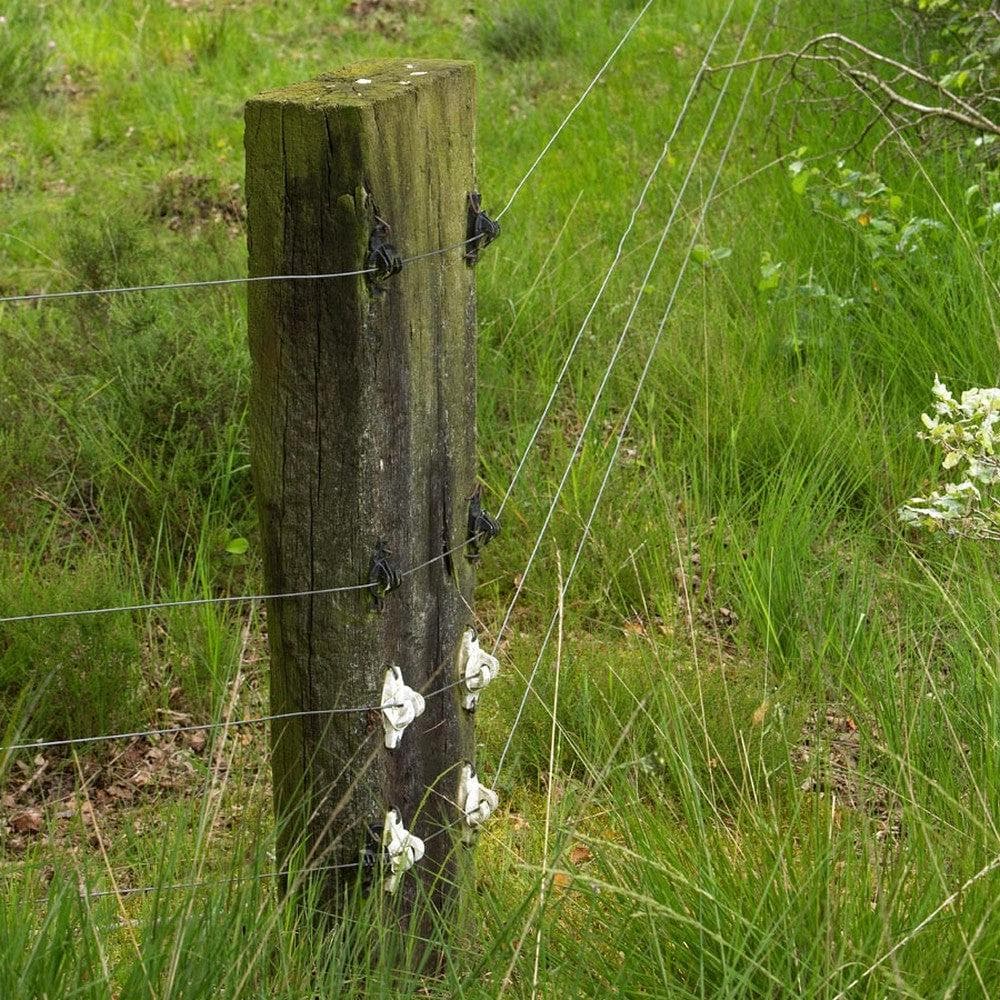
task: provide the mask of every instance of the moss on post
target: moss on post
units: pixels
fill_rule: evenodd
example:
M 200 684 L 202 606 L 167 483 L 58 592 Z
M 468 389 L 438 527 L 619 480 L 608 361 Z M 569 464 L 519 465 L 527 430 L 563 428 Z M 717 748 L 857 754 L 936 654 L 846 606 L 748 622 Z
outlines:
M 253 364 L 251 410 L 252 460 L 268 591 L 286 593 L 367 582 L 374 545 L 383 538 L 395 563 L 405 571 L 463 543 L 469 502 L 475 486 L 475 307 L 473 275 L 458 248 L 407 265 L 379 288 L 365 277 L 256 283 L 249 286 L 249 333 Z M 404 257 L 456 244 L 466 237 L 467 194 L 474 189 L 475 79 L 470 63 L 395 60 L 361 63 L 296 86 L 263 94 L 245 107 L 250 275 L 323 274 L 364 268 L 376 214 L 390 225 L 392 241 Z M 355 864 L 391 804 L 415 834 L 424 838 L 457 818 L 453 803 L 461 762 L 473 754 L 473 724 L 455 689 L 433 698 L 394 751 L 384 748 L 379 712 L 308 716 L 277 722 L 272 733 L 275 806 L 279 822 L 279 865 L 299 855 L 309 865 Z M 275 600 L 268 607 L 273 713 L 306 712 L 379 703 L 386 669 L 396 663 L 409 686 L 426 692 L 456 679 L 455 653 L 470 619 L 474 570 L 460 550 L 408 576 L 377 613 L 368 591 Z M 442 886 L 455 879 L 453 838 L 445 833 L 429 841 L 426 856 L 399 890 L 412 902 L 418 877 L 443 901 Z M 354 872 L 324 876 L 331 896 Z

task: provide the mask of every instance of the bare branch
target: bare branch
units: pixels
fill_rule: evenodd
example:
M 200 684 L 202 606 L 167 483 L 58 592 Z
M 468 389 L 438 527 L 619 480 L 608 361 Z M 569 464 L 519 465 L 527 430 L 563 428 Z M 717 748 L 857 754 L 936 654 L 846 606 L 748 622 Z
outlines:
M 905 129 L 918 128 L 923 124 L 933 118 L 933 116 L 923 115 L 918 118 L 902 122 L 893 122 L 886 116 L 889 127 L 885 134 L 876 144 L 873 148 L 869 157 L 870 161 L 874 161 L 882 147 L 895 138 L 898 138 Z
M 921 115 L 948 119 L 976 131 L 1000 135 L 1000 126 L 971 105 L 931 78 L 915 69 L 879 53 L 838 33 L 828 33 L 812 39 L 797 51 L 789 50 L 766 54 L 705 69 L 707 74 L 767 62 L 773 64 L 788 59 L 791 65 L 785 78 L 802 82 L 795 74 L 797 66 L 804 62 L 829 66 L 856 84 L 864 84 L 879 90 L 892 103 Z M 836 49 L 837 45 L 847 45 L 876 62 L 893 66 L 901 73 L 935 90 L 957 106 L 926 104 L 902 93 L 879 75 L 852 63 Z
M 876 51 L 839 32 L 828 32 L 813 39 L 806 48 L 831 40 L 855 49 L 873 61 L 889 65 L 900 71 L 901 74 L 909 76 L 934 89 L 973 116 L 979 116 L 977 109 L 934 79 L 913 67 Z

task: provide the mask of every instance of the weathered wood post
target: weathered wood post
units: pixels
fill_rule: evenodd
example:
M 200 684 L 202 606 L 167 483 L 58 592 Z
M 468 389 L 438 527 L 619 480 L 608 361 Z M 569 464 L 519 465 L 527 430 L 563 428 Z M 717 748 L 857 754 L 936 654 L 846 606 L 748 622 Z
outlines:
M 396 664 L 409 687 L 426 693 L 457 679 L 457 652 L 470 622 L 475 568 L 463 549 L 476 480 L 475 427 L 476 319 L 473 272 L 464 257 L 469 196 L 474 190 L 475 74 L 470 62 L 392 60 L 361 63 L 248 101 L 246 109 L 246 181 L 250 276 L 327 274 L 389 264 L 388 241 L 405 257 L 450 246 L 445 253 L 405 264 L 400 274 L 250 283 L 249 334 L 253 363 L 250 435 L 268 592 L 287 593 L 367 583 L 381 541 L 401 572 L 435 559 L 377 602 L 367 590 L 273 600 L 268 607 L 272 710 L 278 714 L 380 704 L 387 669 Z M 460 769 L 474 750 L 472 714 L 463 709 L 461 687 L 428 699 L 425 712 L 406 730 L 397 749 L 386 749 L 380 712 L 301 716 L 277 722 L 272 731 L 274 795 L 279 827 L 279 865 L 298 855 L 306 867 L 358 864 L 366 847 L 376 855 L 387 808 L 394 806 L 407 829 L 424 838 L 460 818 L 454 803 Z M 419 879 L 443 903 L 457 863 L 453 837 L 446 832 L 427 841 L 425 858 L 402 881 L 403 902 L 412 903 Z M 349 868 L 323 874 L 328 901 L 358 874 Z

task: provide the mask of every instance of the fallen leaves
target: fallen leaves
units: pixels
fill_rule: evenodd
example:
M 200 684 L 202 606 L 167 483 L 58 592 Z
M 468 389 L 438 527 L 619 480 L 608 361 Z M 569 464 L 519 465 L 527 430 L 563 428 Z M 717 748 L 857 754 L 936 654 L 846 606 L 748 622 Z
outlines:
M 187 746 L 193 751 L 200 754 L 205 748 L 207 741 L 207 737 L 204 731 L 196 731 L 185 735 L 184 740 Z
M 571 865 L 578 868 L 593 859 L 593 853 L 587 845 L 582 843 L 575 843 L 568 852 L 568 860 Z M 567 889 L 575 880 L 576 876 L 572 872 L 558 870 L 553 875 L 553 886 L 559 889 Z
M 802 792 L 829 795 L 840 808 L 864 813 L 877 822 L 876 838 L 896 840 L 901 836 L 902 813 L 898 795 L 873 777 L 873 761 L 886 754 L 884 738 L 874 722 L 865 722 L 863 728 L 845 706 L 834 703 L 814 710 L 804 724 L 801 740 L 795 751 L 796 762 L 803 776 L 799 786 Z
M 39 808 L 29 808 L 12 816 L 9 823 L 12 830 L 19 834 L 38 834 L 44 829 L 44 815 Z
M 97 824 L 114 826 L 114 818 L 124 810 L 164 795 L 184 794 L 200 785 L 201 768 L 195 768 L 194 761 L 208 752 L 208 741 L 203 731 L 154 738 L 155 742 L 136 740 L 123 747 L 110 747 L 104 756 L 89 756 L 80 760 L 86 788 L 81 795 L 78 773 L 72 757 L 38 756 L 30 760 L 17 760 L 12 763 L 0 803 L 0 836 L 5 850 L 15 854 L 27 849 L 31 841 L 46 832 L 56 842 L 71 842 L 82 834 L 87 837 Z M 190 718 L 171 719 L 177 725 Z

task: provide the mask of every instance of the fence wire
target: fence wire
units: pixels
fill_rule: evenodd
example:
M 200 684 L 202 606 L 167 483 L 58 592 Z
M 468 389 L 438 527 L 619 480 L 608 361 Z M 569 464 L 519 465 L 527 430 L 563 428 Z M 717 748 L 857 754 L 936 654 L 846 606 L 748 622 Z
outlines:
M 0 747 L 0 754 L 24 751 L 71 747 L 98 743 L 127 741 L 144 738 L 173 736 L 197 732 L 211 732 L 265 724 L 298 718 L 381 712 L 385 709 L 404 707 L 401 702 L 390 702 L 365 705 L 306 710 L 241 719 L 205 723 L 63 739 L 28 741 Z M 450 682 L 422 695 L 425 701 L 436 697 L 465 683 L 464 677 Z
M 109 898 L 124 898 L 170 892 L 193 891 L 201 889 L 228 887 L 248 882 L 268 881 L 283 878 L 293 878 L 300 880 L 309 875 L 379 867 L 380 861 L 368 859 L 354 862 L 310 866 L 303 868 L 286 868 L 280 870 L 231 875 L 225 878 L 197 879 L 184 882 L 151 884 L 94 890 L 88 888 L 85 884 L 79 887 L 77 895 L 82 899 L 91 900 Z M 453 832 L 464 824 L 464 819 L 460 818 L 443 825 L 426 836 L 420 838 L 425 846 L 445 834 Z M 35 899 L 35 903 L 44 904 L 50 901 L 51 896 L 40 896 Z
M 496 216 L 498 221 L 509 210 L 519 193 L 566 126 L 603 76 L 605 72 L 640 22 L 654 1 L 647 0 L 600 68 L 544 146 L 514 189 L 508 200 Z
M 0 296 L 0 304 L 30 303 L 66 299 L 161 291 L 241 285 L 263 282 L 288 282 L 315 281 L 364 276 L 377 273 L 378 268 L 368 267 L 340 272 L 312 274 L 289 274 L 235 277 L 110 287 L 99 289 L 78 289 L 55 292 L 24 293 Z M 496 216 L 497 221 L 509 210 L 525 185 L 565 128 L 602 78 L 604 74 L 655 0 L 648 0 L 616 44 L 605 61 L 550 137 L 513 190 L 507 201 Z M 434 257 L 465 247 L 478 240 L 480 236 L 474 236 L 449 245 L 402 258 L 402 265 Z
M 754 66 L 744 90 L 706 196 L 702 203 L 704 209 L 699 213 L 664 311 L 650 346 L 630 403 L 623 420 L 597 494 L 588 516 L 570 568 L 562 585 L 559 601 L 563 601 L 577 569 L 584 548 L 590 536 L 594 520 L 615 465 L 669 318 L 672 314 L 678 291 L 690 262 L 707 214 L 707 207 L 711 202 L 745 111 L 756 77 L 758 67 Z M 519 706 L 497 765 L 494 780 L 494 789 L 498 783 L 502 769 L 525 708 L 546 649 L 557 624 L 559 603 L 558 602 L 547 632 L 525 686 Z M 699 157 L 708 133 L 714 122 L 732 77 L 731 71 L 721 89 L 695 156 Z M 747 43 L 752 27 L 758 17 L 763 0 L 757 0 L 740 40 L 737 59 Z M 731 2 L 726 17 L 734 6 Z
M 263 282 L 300 282 L 363 276 L 377 273 L 378 269 L 370 267 L 339 272 L 310 274 L 287 274 L 237 277 L 92 289 L 80 289 L 57 292 L 29 293 L 5 296 L 0 296 L 0 303 L 17 303 L 134 293 L 253 284 Z M 475 236 L 437 249 L 402 258 L 402 265 L 441 255 L 466 246 L 480 238 Z
M 680 189 L 674 197 L 672 207 L 643 278 L 639 283 L 631 308 L 585 419 L 523 571 L 518 576 L 518 582 L 493 644 L 493 656 L 497 653 L 565 487 L 619 358 L 654 269 L 678 214 L 683 197 L 691 181 L 724 100 L 733 72 L 730 71 L 703 130 L 696 150 L 689 164 Z M 624 244 L 660 167 L 666 159 L 718 41 L 731 15 L 735 2 L 731 0 L 711 40 L 676 120 L 648 177 L 619 243 L 615 256 L 574 340 L 568 356 L 529 443 L 529 450 L 535 442 L 574 352 L 595 310 L 622 255 Z M 528 453 L 526 449 L 514 478 L 524 466 Z M 742 37 L 745 44 L 750 25 Z
M 494 654 L 500 644 L 569 475 L 619 357 L 647 281 L 659 257 L 685 191 L 714 123 L 731 77 L 731 70 L 709 119 L 635 301 L 601 381 L 563 477 L 557 489 L 495 641 Z M 688 111 L 712 53 L 734 6 L 730 0 L 660 155 L 641 192 L 600 289 L 570 349 L 541 416 L 536 425 L 501 504 L 500 513 L 507 504 L 592 315 L 622 257 L 623 248 L 651 186 Z M 275 714 L 250 718 L 58 740 L 25 742 L 0 747 L 0 753 L 76 746 L 85 744 L 227 730 L 296 718 L 372 712 L 399 706 L 396 702 Z M 376 583 L 359 584 L 282 593 L 201 598 L 0 617 L 0 624 L 58 618 L 328 595 L 376 589 Z M 299 281 L 355 277 L 375 273 L 374 267 L 337 273 L 309 275 L 274 275 L 5 296 L 0 297 L 0 303 L 30 302 L 79 297 L 231 285 L 267 281 Z M 562 588 L 563 597 L 570 585 L 658 346 L 703 222 L 704 212 L 698 218 L 665 311 L 655 335 L 569 571 Z M 292 877 L 362 867 L 362 862 L 236 875 L 229 878 L 80 892 L 85 898 L 123 897 L 170 891 L 187 891 L 248 881 Z M 522 189 L 645 15 L 654 0 L 647 1 L 596 74 L 543 147 L 496 217 L 506 214 Z M 496 770 L 495 787 L 553 629 L 551 624 L 527 684 Z M 751 76 L 720 159 L 705 205 L 711 201 L 753 84 Z M 401 573 L 406 578 L 466 547 L 464 542 Z M 470 244 L 471 239 L 403 259 L 405 263 L 436 256 Z M 738 46 L 741 53 L 763 0 L 758 0 Z M 435 689 L 424 696 L 427 700 L 465 683 L 463 677 Z M 461 820 L 438 829 L 423 840 L 427 843 L 460 825 Z
M 199 598 L 102 607 L 97 608 L 31 613 L 20 615 L 0 617 L 0 625 L 49 619 L 63 619 L 116 613 L 139 612 L 167 609 L 291 599 L 379 589 L 379 584 L 368 582 L 359 584 L 287 592 L 223 596 L 211 598 Z M 460 543 L 400 573 L 400 578 L 405 579 L 464 549 L 471 543 L 482 538 L 481 533 L 476 533 Z

